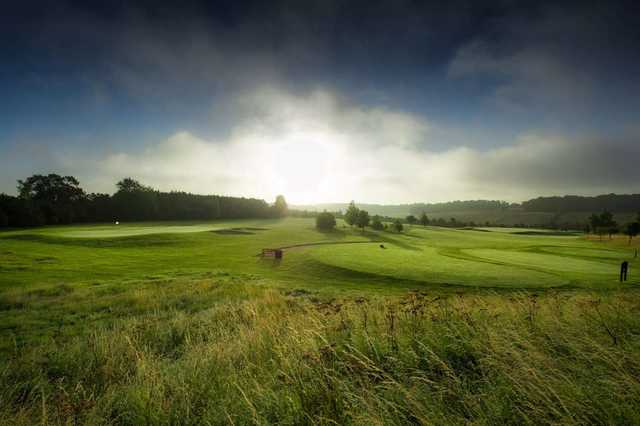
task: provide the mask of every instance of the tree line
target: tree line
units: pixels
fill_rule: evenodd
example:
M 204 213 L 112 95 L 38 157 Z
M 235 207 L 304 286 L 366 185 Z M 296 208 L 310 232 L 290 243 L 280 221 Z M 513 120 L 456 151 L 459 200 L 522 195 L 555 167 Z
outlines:
M 590 197 L 570 195 L 563 196 L 541 197 L 526 201 L 522 203 L 522 208 L 527 211 L 538 212 L 553 212 L 557 213 L 570 212 L 589 212 L 606 210 L 612 212 L 633 212 L 640 211 L 640 194 L 608 194 Z
M 497 226 L 488 222 L 481 224 L 477 224 L 473 221 L 468 222 L 460 221 L 453 217 L 447 220 L 441 217 L 434 219 L 430 218 L 424 211 L 418 216 L 411 214 L 404 218 L 400 218 L 388 216 L 376 215 L 371 216 L 368 211 L 357 207 L 352 200 L 344 213 L 342 211 L 332 212 L 323 211 L 322 213 L 304 210 L 305 211 L 295 210 L 291 211 L 291 215 L 297 217 L 316 217 L 316 227 L 321 230 L 328 230 L 333 229 L 336 225 L 336 218 L 341 218 L 350 226 L 355 226 L 364 231 L 365 227 L 370 227 L 375 230 L 394 230 L 397 232 L 402 232 L 405 224 L 411 225 L 418 224 L 424 227 L 431 225 L 433 226 L 459 228 L 481 226 Z
M 605 209 L 601 214 L 592 214 L 589 219 L 589 223 L 585 228 L 585 232 L 591 232 L 600 236 L 600 240 L 604 235 L 608 235 L 610 240 L 613 235 L 621 232 L 629 238 L 629 244 L 633 238 L 640 234 L 640 212 L 637 216 L 636 220 L 628 223 L 621 227 L 619 226 L 612 213 Z
M 436 212 L 440 213 L 445 212 L 456 212 L 468 210 L 499 210 L 508 208 L 512 205 L 507 202 L 498 200 L 471 200 L 461 201 L 456 201 L 439 203 L 416 203 L 410 205 L 410 213 L 413 215 L 419 215 L 423 213 L 432 213 Z
M 18 196 L 0 194 L 0 227 L 19 227 L 92 222 L 167 220 L 204 220 L 242 218 L 268 218 L 285 216 L 288 210 L 285 198 L 279 194 L 272 206 L 262 199 L 213 195 L 200 195 L 179 191 L 163 192 L 143 184 L 131 178 L 124 178 L 116 184 L 117 191 L 113 195 L 102 193 L 87 193 L 82 189 L 78 180 L 74 177 L 55 174 L 42 175 L 36 174 L 18 182 Z
M 311 212 L 297 212 L 300 217 L 307 217 L 315 213 L 317 229 L 325 231 L 332 230 L 336 225 L 336 217 L 340 217 L 350 226 L 356 226 L 364 232 L 366 227 L 370 227 L 374 230 L 394 230 L 402 233 L 405 224 L 411 226 L 418 224 L 424 227 L 431 225 L 435 226 L 460 228 L 482 226 L 473 222 L 461 222 L 452 217 L 449 221 L 442 218 L 434 220 L 429 218 L 425 211 L 418 216 L 411 214 L 402 219 L 377 215 L 371 216 L 368 211 L 358 208 L 352 200 L 346 211 L 333 213 L 325 211 L 321 213 Z M 629 244 L 632 239 L 640 234 L 640 213 L 638 213 L 637 218 L 621 227 L 615 220 L 613 213 L 605 209 L 601 214 L 592 214 L 583 229 L 585 233 L 591 232 L 601 237 L 607 233 L 611 239 L 613 234 L 624 233 L 629 239 Z M 487 222 L 484 226 L 491 226 Z

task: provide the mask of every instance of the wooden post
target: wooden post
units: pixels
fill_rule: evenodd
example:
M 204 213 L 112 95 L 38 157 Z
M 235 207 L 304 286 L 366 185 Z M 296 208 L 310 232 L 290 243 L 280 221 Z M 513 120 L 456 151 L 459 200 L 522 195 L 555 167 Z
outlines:
M 626 281 L 627 279 L 628 266 L 628 262 L 627 261 L 623 261 L 621 265 L 620 276 L 620 282 Z

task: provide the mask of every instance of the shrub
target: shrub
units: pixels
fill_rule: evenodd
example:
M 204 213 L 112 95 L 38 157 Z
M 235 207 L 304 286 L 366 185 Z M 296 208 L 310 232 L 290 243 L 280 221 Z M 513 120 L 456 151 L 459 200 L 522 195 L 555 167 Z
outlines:
M 321 212 L 316 218 L 316 228 L 323 231 L 332 230 L 336 226 L 336 222 L 335 218 L 333 214 L 328 212 Z
M 378 217 L 377 215 L 373 217 L 371 224 L 372 229 L 376 230 L 380 230 L 384 229 L 384 225 L 381 221 L 379 215 Z

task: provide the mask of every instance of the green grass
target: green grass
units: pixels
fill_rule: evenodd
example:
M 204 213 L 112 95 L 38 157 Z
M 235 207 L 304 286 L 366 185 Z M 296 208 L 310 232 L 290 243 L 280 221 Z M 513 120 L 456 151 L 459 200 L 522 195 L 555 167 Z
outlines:
M 402 234 L 353 230 L 340 224 L 333 233 L 318 233 L 309 218 L 278 220 L 243 220 L 208 223 L 157 223 L 52 227 L 0 232 L 0 424 L 271 424 L 322 424 L 603 423 L 632 424 L 640 422 L 640 324 L 639 261 L 631 256 L 639 244 L 620 239 L 598 241 L 578 235 L 516 234 L 514 230 L 488 228 L 486 232 L 414 226 Z M 262 248 L 288 247 L 281 262 L 256 256 Z M 618 283 L 619 263 L 630 260 L 630 281 Z

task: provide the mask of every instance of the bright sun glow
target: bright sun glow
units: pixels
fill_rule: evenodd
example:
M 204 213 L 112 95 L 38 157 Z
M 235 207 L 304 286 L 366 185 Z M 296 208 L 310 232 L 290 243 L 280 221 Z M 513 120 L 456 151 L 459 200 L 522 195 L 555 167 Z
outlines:
M 274 152 L 271 187 L 276 189 L 278 193 L 286 194 L 289 199 L 296 203 L 308 203 L 329 198 L 333 192 L 335 181 L 332 171 L 336 168 L 339 159 L 337 147 L 330 142 L 322 135 L 307 134 L 290 137 L 284 142 L 278 145 Z

